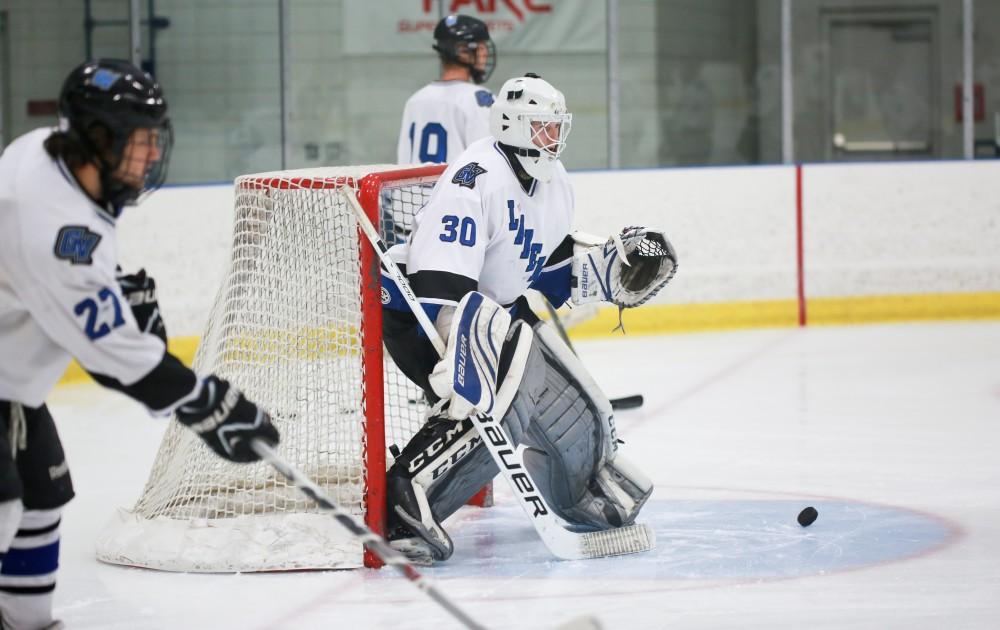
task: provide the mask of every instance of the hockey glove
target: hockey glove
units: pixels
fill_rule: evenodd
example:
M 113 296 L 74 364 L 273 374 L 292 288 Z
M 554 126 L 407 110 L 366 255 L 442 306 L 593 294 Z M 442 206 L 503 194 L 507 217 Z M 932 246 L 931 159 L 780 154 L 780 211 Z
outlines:
M 230 461 L 242 463 L 256 461 L 260 458 L 251 448 L 251 440 L 260 438 L 273 447 L 281 440 L 267 413 L 245 398 L 241 392 L 226 381 L 213 375 L 205 378 L 198 398 L 179 407 L 176 413 L 178 420 L 196 433 L 221 457 Z
M 446 352 L 429 377 L 430 384 L 438 396 L 449 401 L 448 414 L 452 419 L 463 420 L 478 412 L 489 415 L 493 410 L 495 403 L 500 355 L 511 321 L 509 313 L 500 305 L 478 292 L 471 292 L 461 300 L 453 317 Z
M 603 245 L 592 246 L 574 254 L 571 299 L 577 305 L 600 301 L 610 302 L 624 308 L 639 306 L 655 295 L 674 276 L 677 266 L 677 256 L 673 247 L 661 231 L 639 227 L 628 227 L 623 230 L 620 236 L 613 236 Z
M 136 274 L 122 274 L 119 267 L 117 278 L 123 295 L 129 304 L 140 330 L 147 333 L 154 334 L 166 343 L 167 335 L 164 322 L 160 314 L 157 298 L 155 281 L 147 275 L 145 269 L 140 269 Z

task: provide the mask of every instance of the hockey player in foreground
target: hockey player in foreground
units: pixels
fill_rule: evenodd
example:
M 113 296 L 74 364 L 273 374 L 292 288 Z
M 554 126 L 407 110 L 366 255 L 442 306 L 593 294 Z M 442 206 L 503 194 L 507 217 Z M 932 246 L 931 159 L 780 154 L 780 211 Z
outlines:
M 161 87 L 147 74 L 125 61 L 102 60 L 80 64 L 66 79 L 59 99 L 60 128 L 32 130 L 9 145 L 0 158 L 0 535 L 0 613 L 3 629 L 53 628 L 51 609 L 58 560 L 60 511 L 74 493 L 62 446 L 44 400 L 73 357 L 101 384 L 139 400 L 153 415 L 174 415 L 194 431 L 220 456 L 236 463 L 259 459 L 249 444 L 255 437 L 275 446 L 280 439 L 267 414 L 245 398 L 237 389 L 215 375 L 198 376 L 165 349 L 166 332 L 158 318 L 153 282 L 142 273 L 118 277 L 115 224 L 124 207 L 164 182 L 171 144 L 171 127 Z
M 408 241 L 389 250 L 447 346 L 441 361 L 393 280 L 383 274 L 383 332 L 386 347 L 401 370 L 436 403 L 426 424 L 397 455 L 388 475 L 389 539 L 393 545 L 418 562 L 445 561 L 453 552 L 453 543 L 441 524 L 499 471 L 469 417 L 479 413 L 499 419 L 514 442 L 531 446 L 523 458 L 544 499 L 562 519 L 581 531 L 600 531 L 630 525 L 653 490 L 650 480 L 620 455 L 610 403 L 583 366 L 550 325 L 535 317 L 523 294 L 529 287 L 541 291 L 557 306 L 568 300 L 580 305 L 602 300 L 626 308 L 644 303 L 669 281 L 676 269 L 676 255 L 662 231 L 629 227 L 605 242 L 570 234 L 573 218 L 573 192 L 560 158 L 572 123 L 562 93 L 534 74 L 506 81 L 490 111 L 492 136 L 473 143 L 440 177 Z
M 439 54 L 441 65 L 440 78 L 415 92 L 405 103 L 397 150 L 397 159 L 399 164 L 444 163 L 454 159 L 472 142 L 489 135 L 489 109 L 494 99 L 490 91 L 480 86 L 488 80 L 495 66 L 496 54 L 486 23 L 474 17 L 462 15 L 449 15 L 438 23 L 434 31 L 434 48 Z

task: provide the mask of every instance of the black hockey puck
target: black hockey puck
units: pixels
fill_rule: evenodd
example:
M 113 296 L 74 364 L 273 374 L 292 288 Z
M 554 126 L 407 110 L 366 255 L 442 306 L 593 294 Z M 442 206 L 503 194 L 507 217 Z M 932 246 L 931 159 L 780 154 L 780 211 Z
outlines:
M 807 527 L 813 523 L 818 517 L 818 513 L 816 509 L 810 506 L 802 510 L 799 514 L 797 518 L 798 523 L 803 527 Z

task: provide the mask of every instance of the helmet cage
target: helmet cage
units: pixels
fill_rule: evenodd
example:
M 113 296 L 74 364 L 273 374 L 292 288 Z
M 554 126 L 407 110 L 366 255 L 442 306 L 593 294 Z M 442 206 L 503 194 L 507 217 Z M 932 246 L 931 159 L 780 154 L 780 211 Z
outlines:
M 490 39 L 476 41 L 445 41 L 439 42 L 432 47 L 439 53 L 443 61 L 467 68 L 475 84 L 482 84 L 489 80 L 496 66 L 496 50 L 494 42 Z M 479 50 L 483 46 L 486 50 L 486 58 L 482 68 L 478 67 Z
M 537 113 L 529 114 L 525 113 L 517 115 L 518 122 L 523 126 L 525 137 L 528 137 L 531 143 L 540 150 L 551 155 L 553 159 L 558 159 L 566 146 L 566 142 L 572 126 L 572 113 L 552 114 Z
M 171 123 L 167 120 L 157 127 L 146 127 L 138 126 L 130 130 L 127 135 L 119 133 L 113 153 L 114 159 L 106 161 L 101 176 L 104 197 L 116 208 L 135 204 L 163 185 L 167 175 L 167 168 L 173 144 L 173 133 Z M 132 163 L 139 160 L 143 162 L 143 173 L 137 177 L 131 177 L 130 170 Z M 154 150 L 158 158 L 149 161 L 148 156 Z M 144 137 L 136 131 L 146 129 L 150 133 Z M 132 155 L 142 149 L 142 156 Z M 150 149 L 147 144 L 153 144 L 154 148 Z

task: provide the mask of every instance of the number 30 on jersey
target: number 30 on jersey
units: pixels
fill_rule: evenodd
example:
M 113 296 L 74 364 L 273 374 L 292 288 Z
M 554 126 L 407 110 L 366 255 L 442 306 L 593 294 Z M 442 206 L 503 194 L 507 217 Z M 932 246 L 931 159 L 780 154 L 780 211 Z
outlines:
M 469 217 L 464 217 L 460 218 L 454 215 L 446 215 L 442 217 L 443 232 L 438 238 L 443 242 L 449 243 L 458 241 L 460 245 L 471 247 L 475 245 L 476 239 L 476 223 Z

